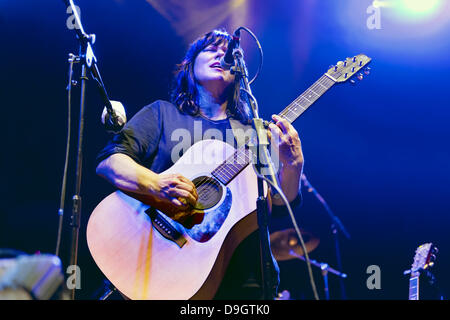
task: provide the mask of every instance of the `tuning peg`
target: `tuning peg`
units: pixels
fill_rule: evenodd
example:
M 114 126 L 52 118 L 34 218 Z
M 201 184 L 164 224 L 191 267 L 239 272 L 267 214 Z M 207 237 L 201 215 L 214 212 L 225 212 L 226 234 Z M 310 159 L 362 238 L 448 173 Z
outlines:
M 364 70 L 364 72 L 367 76 L 368 74 L 369 76 L 371 69 L 370 67 L 366 67 Z
M 354 85 L 356 84 L 356 81 L 353 79 L 352 80 L 351 78 L 350 83 Z
M 361 80 L 359 81 L 363 80 L 364 76 L 362 73 L 358 73 L 357 76 L 358 80 Z
M 353 62 L 356 62 L 356 55 L 353 59 Z

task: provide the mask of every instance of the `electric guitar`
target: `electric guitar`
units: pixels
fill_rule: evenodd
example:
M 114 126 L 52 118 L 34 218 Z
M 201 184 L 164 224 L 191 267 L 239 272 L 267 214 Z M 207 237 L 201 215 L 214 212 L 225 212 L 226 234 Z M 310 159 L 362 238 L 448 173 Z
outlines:
M 220 140 L 203 140 L 190 147 L 177 162 L 163 173 L 181 173 L 193 182 L 199 195 L 196 210 L 203 212 L 203 221 L 189 229 L 172 219 L 178 213 L 173 205 L 150 196 L 140 196 L 117 191 L 111 194 L 99 203 L 90 216 L 87 227 L 87 242 L 91 255 L 102 272 L 121 293 L 130 299 L 157 299 L 170 300 L 209 299 L 213 298 L 222 280 L 232 254 L 241 241 L 258 228 L 256 216 L 256 200 L 258 196 L 257 177 L 250 163 L 252 158 L 251 151 L 246 146 L 236 149 Z M 325 74 L 279 114 L 291 123 L 311 106 L 314 102 L 336 83 L 345 82 L 355 75 L 372 60 L 365 55 L 361 54 L 339 62 L 328 70 Z
M 409 300 L 419 300 L 419 285 L 420 271 L 425 270 L 434 265 L 435 255 L 437 252 L 437 248 L 431 243 L 426 243 L 419 246 L 416 250 L 414 258 L 413 263 L 410 270 L 405 272 L 410 273 L 409 288 Z

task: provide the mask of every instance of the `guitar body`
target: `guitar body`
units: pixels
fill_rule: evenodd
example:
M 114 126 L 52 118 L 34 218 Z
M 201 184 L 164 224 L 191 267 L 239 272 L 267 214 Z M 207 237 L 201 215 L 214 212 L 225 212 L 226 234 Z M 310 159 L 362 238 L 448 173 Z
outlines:
M 182 246 L 163 236 L 153 224 L 148 213 L 149 206 L 119 191 L 110 194 L 96 207 L 89 219 L 87 229 L 87 240 L 89 249 L 98 267 L 120 292 L 130 299 L 162 299 L 166 300 L 207 299 L 213 298 L 219 286 L 233 252 L 242 240 L 257 229 L 256 209 L 257 189 L 257 179 L 252 166 L 248 165 L 227 186 L 221 185 L 223 191 L 219 202 L 214 206 L 204 211 L 203 222 L 190 229 L 186 229 L 176 222 L 159 212 L 186 240 Z M 169 169 L 164 173 L 180 173 L 192 180 L 200 176 L 206 176 L 236 150 L 232 146 L 217 140 L 205 140 L 195 144 Z M 196 161 L 200 155 L 209 161 Z

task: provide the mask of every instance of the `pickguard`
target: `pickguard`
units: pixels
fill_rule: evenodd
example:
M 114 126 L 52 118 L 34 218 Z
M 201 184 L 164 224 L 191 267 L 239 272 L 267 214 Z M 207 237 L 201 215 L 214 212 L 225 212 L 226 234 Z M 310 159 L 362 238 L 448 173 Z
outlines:
M 211 239 L 218 231 L 223 224 L 229 213 L 232 203 L 232 194 L 229 188 L 224 186 L 226 193 L 225 197 L 221 203 L 217 206 L 207 210 L 205 210 L 205 214 L 202 223 L 196 225 L 190 229 L 185 229 L 185 232 L 193 239 L 199 242 L 205 242 Z

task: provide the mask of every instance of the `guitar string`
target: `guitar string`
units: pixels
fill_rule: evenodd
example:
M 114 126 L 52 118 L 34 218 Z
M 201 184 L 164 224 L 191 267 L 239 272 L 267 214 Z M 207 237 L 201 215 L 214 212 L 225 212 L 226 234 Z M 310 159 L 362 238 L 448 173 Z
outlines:
M 294 114 L 294 119 L 299 116 L 305 111 L 322 95 L 335 83 L 325 75 L 324 75 L 317 81 L 301 95 L 296 99 L 283 111 L 285 117 L 290 118 L 290 114 Z M 309 92 L 313 92 L 318 97 L 310 101 L 303 95 Z M 307 101 L 310 103 L 306 106 L 302 105 L 302 99 Z M 320 89 L 320 85 L 326 89 L 318 90 L 319 94 L 314 90 Z M 303 109 L 300 113 L 296 112 L 299 106 L 302 110 Z M 327 84 L 326 80 L 330 80 L 332 82 Z M 295 108 L 291 105 L 296 105 L 297 107 Z
M 286 116 L 290 122 L 294 122 L 290 119 L 290 115 L 292 112 L 295 116 L 294 119 L 303 113 L 312 103 L 311 104 L 307 106 L 303 106 L 301 100 L 303 98 L 304 94 L 303 94 L 298 97 L 284 110 L 283 110 L 282 114 L 285 118 Z M 314 89 L 319 88 L 319 84 L 323 81 L 325 76 L 324 75 L 309 88 L 304 92 L 307 93 L 314 90 Z M 299 113 L 296 112 L 296 111 L 298 107 L 299 107 L 304 110 Z M 322 95 L 326 90 L 319 94 Z M 293 105 L 297 106 L 294 109 Z M 316 95 L 318 94 L 314 92 Z

